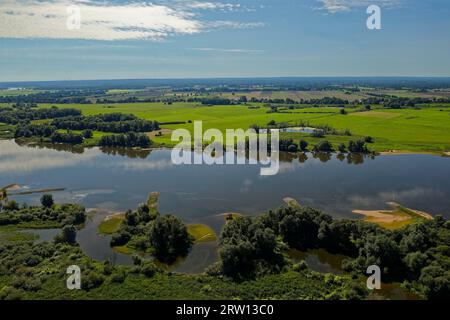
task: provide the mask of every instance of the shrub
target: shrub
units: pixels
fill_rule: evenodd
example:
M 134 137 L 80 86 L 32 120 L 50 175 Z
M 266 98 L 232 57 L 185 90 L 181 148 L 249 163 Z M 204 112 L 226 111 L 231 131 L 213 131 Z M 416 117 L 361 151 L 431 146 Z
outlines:
M 151 261 L 144 261 L 141 265 L 141 273 L 147 277 L 153 277 L 158 271 L 159 270 L 157 266 Z
M 103 276 L 94 271 L 89 271 L 86 275 L 82 276 L 81 281 L 81 285 L 82 289 L 88 291 L 92 289 L 96 288 L 102 285 L 104 281 L 105 280 Z
M 64 226 L 60 234 L 56 236 L 54 240 L 55 240 L 56 243 L 60 243 L 75 244 L 76 242 L 76 232 L 77 234 L 76 228 L 72 225 L 66 225 L 68 226 Z
M 54 204 L 53 196 L 49 194 L 44 194 L 41 198 L 40 200 L 42 205 L 43 206 L 47 208 L 51 208 Z
M 333 148 L 330 142 L 326 141 L 321 141 L 323 142 L 320 142 L 314 146 L 314 151 L 317 152 L 325 152 L 330 153 L 328 152 L 333 152 Z
M 302 139 L 301 141 L 300 139 L 299 146 L 300 150 L 303 151 L 307 151 L 308 143 L 308 142 Z

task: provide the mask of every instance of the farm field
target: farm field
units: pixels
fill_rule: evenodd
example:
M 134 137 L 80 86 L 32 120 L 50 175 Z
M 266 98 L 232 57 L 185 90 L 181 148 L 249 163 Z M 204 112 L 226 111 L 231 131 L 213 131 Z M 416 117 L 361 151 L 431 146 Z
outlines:
M 352 136 L 329 136 L 319 139 L 311 138 L 308 134 L 292 133 L 283 133 L 282 136 L 297 139 L 304 137 L 311 143 L 321 140 L 328 139 L 335 144 L 368 136 L 374 137 L 375 142 L 369 146 L 371 150 L 380 152 L 394 150 L 398 151 L 427 152 L 441 153 L 450 151 L 450 108 L 441 106 L 440 108 L 408 109 L 393 110 L 389 109 L 364 111 L 360 108 L 348 109 L 348 115 L 341 115 L 338 108 L 323 107 L 287 110 L 276 113 L 268 113 L 269 107 L 251 108 L 244 106 L 204 106 L 194 103 L 176 103 L 169 105 L 162 103 L 130 103 L 126 104 L 96 104 L 88 105 L 70 104 L 56 105 L 61 108 L 76 108 L 82 110 L 83 114 L 88 115 L 100 114 L 117 112 L 133 114 L 144 119 L 156 120 L 161 123 L 172 122 L 187 122 L 183 124 L 176 124 L 162 125 L 162 128 L 169 129 L 185 128 L 193 132 L 193 123 L 186 123 L 190 121 L 203 121 L 203 129 L 216 128 L 221 130 L 242 128 L 246 129 L 255 124 L 265 127 L 269 121 L 273 120 L 279 123 L 287 123 L 291 125 L 295 125 L 300 122 L 307 122 L 311 125 L 329 125 L 338 130 L 348 129 L 352 132 Z M 154 141 L 165 146 L 173 146 L 170 137 L 170 133 L 166 132 L 162 137 L 153 137 Z M 40 108 L 50 107 L 50 104 L 39 104 Z

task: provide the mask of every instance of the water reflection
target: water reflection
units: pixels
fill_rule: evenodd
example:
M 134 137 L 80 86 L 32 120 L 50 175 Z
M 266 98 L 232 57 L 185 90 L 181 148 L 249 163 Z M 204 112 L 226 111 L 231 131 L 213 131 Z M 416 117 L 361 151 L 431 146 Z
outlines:
M 296 154 L 280 153 L 280 174 L 269 177 L 260 177 L 258 165 L 187 165 L 177 166 L 171 162 L 171 150 L 139 150 L 90 148 L 81 153 L 64 150 L 49 149 L 45 146 L 21 146 L 12 141 L 0 141 L 0 185 L 18 184 L 33 190 L 52 188 L 65 188 L 65 190 L 54 194 L 57 202 L 77 202 L 91 208 L 110 203 L 109 208 L 116 210 L 126 210 L 145 200 L 148 192 L 157 191 L 161 192 L 161 208 L 164 213 L 173 213 L 190 222 L 227 212 L 239 212 L 245 214 L 257 214 L 282 205 L 282 199 L 288 196 L 294 198 L 302 204 L 319 208 L 337 217 L 358 218 L 351 212 L 356 209 L 365 210 L 384 209 L 387 201 L 397 202 L 407 207 L 449 217 L 450 212 L 450 159 L 429 155 L 404 155 L 371 157 L 362 155 L 322 154 L 300 153 Z M 20 202 L 38 203 L 40 194 L 13 197 Z M 52 147 L 59 149 L 60 145 Z

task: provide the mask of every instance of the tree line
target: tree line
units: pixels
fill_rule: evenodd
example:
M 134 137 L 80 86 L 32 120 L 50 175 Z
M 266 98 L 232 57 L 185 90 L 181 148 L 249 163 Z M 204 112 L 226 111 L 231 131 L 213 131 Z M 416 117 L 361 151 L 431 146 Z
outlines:
M 59 118 L 73 116 L 81 116 L 81 111 L 77 109 L 67 108 L 69 109 L 60 109 L 54 106 L 50 108 L 45 108 L 41 109 L 33 108 L 27 106 L 25 107 L 10 107 L 0 108 L 0 122 L 9 124 L 16 125 L 23 122 L 27 123 L 34 120 L 38 120 Z
M 365 140 L 355 140 L 357 141 L 349 140 L 348 145 L 342 144 L 344 143 L 339 144 L 338 149 L 339 153 L 354 153 L 365 154 L 370 153 L 370 151 L 365 143 L 373 143 L 373 137 L 366 137 Z M 299 152 L 307 152 L 309 144 L 306 140 L 302 139 L 297 143 L 292 139 L 281 139 L 279 145 L 279 151 L 294 153 Z M 311 151 L 316 152 L 330 153 L 336 151 L 332 144 L 329 141 L 325 140 L 319 142 L 313 146 Z
M 97 131 L 117 133 L 136 132 L 150 132 L 160 129 L 158 121 L 152 121 L 140 119 L 135 116 L 130 114 L 113 113 L 111 114 L 106 114 L 90 116 L 82 116 L 59 118 L 53 120 L 52 125 L 59 129 L 74 130 L 83 130 L 88 129 Z
M 151 146 L 152 142 L 147 135 L 142 133 L 129 132 L 125 134 L 109 135 L 102 136 L 99 141 L 99 146 L 108 147 L 134 147 L 147 148 Z

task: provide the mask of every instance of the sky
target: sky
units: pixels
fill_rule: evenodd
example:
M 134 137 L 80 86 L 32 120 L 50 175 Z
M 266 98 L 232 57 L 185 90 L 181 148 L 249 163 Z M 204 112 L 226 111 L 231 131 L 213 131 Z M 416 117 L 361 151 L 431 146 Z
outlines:
M 225 0 L 156 0 L 150 1 L 96 0 L 0 0 L 0 82 L 20 81 L 110 79 L 234 77 L 337 76 L 450 76 L 450 1 L 446 0 Z M 369 16 L 367 9 L 371 4 L 381 7 L 381 30 L 368 30 L 366 22 Z M 76 16 L 80 12 L 79 29 Z

